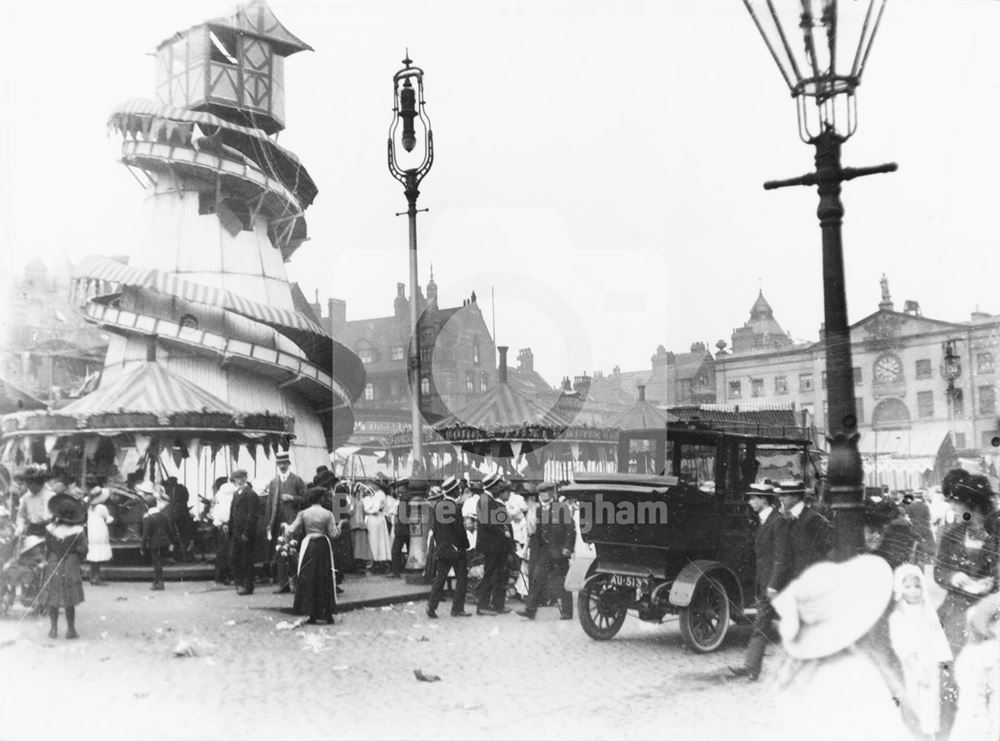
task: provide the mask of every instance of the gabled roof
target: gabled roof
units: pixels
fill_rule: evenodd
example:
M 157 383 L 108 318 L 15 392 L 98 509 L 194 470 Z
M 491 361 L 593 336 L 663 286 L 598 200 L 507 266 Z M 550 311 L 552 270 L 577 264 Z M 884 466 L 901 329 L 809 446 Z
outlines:
M 264 0 L 251 0 L 238 6 L 229 14 L 206 21 L 206 25 L 226 27 L 250 33 L 266 39 L 271 42 L 277 52 L 284 56 L 288 56 L 299 51 L 308 50 L 313 51 L 311 47 L 286 29 L 277 18 Z
M 679 421 L 680 418 L 659 408 L 654 404 L 645 400 L 636 402 L 631 408 L 609 420 L 609 425 L 623 429 L 638 429 L 663 428 L 667 423 Z

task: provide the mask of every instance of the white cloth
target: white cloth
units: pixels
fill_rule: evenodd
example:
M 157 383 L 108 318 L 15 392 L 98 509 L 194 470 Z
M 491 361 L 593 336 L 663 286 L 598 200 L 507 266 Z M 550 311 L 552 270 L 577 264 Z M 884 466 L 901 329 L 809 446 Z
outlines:
M 912 741 L 912 736 L 905 726 L 882 674 L 870 658 L 851 648 L 829 657 L 801 662 L 786 659 L 787 663 L 781 670 L 776 707 L 786 732 L 782 738 L 791 741 L 844 741 L 848 739 L 888 741 Z
M 995 638 L 984 642 L 966 644 L 955 663 L 955 678 L 959 688 L 958 706 L 954 725 L 948 741 L 977 741 L 994 740 L 1000 738 L 1000 654 L 1000 642 Z
M 387 523 L 384 515 L 385 495 L 380 489 L 374 489 L 374 494 L 363 498 L 366 526 L 368 534 L 368 543 L 371 553 L 371 557 L 374 562 L 391 561 L 391 543 L 389 539 Z
M 230 482 L 225 482 L 220 487 L 213 498 L 212 511 L 212 519 L 214 526 L 219 527 L 228 523 L 233 496 L 236 490 L 235 485 Z
M 28 524 L 43 524 L 52 518 L 48 508 L 49 500 L 54 496 L 54 492 L 46 486 L 40 489 L 37 493 L 25 492 L 19 501 L 16 526 L 17 532 L 21 533 Z
M 888 620 L 891 646 L 901 662 L 907 694 L 916 713 L 923 733 L 933 735 L 940 730 L 940 664 L 951 661 L 952 653 L 936 612 L 925 596 L 923 604 L 911 605 L 901 601 L 897 603 Z
M 94 563 L 105 562 L 112 560 L 112 552 L 110 544 L 108 525 L 114 521 L 107 508 L 102 502 L 88 507 L 87 531 L 88 539 L 88 550 L 87 561 Z
M 766 506 L 758 513 L 759 523 L 764 524 L 770 515 L 774 510 L 774 508 L 770 506 Z
M 462 505 L 462 514 L 463 518 L 470 518 L 477 519 L 477 511 L 480 495 L 474 494 L 467 499 Z

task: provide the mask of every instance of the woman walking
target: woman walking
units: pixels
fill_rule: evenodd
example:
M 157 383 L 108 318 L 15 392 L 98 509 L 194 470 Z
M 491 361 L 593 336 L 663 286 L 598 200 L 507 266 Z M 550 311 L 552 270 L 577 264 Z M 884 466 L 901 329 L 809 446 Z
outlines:
M 385 515 L 386 495 L 381 489 L 373 485 L 365 493 L 363 503 L 368 540 L 373 564 L 372 573 L 383 573 L 387 571 L 391 558 L 391 547 Z
M 42 591 L 39 599 L 42 607 L 47 608 L 50 619 L 49 638 L 56 638 L 59 610 L 64 609 L 67 624 L 66 639 L 74 639 L 78 637 L 75 627 L 75 606 L 84 601 L 81 571 L 81 562 L 87 555 L 87 540 L 83 525 L 88 518 L 82 502 L 67 494 L 57 494 L 50 499 L 49 507 L 53 520 L 46 528 L 46 560 Z
M 312 624 L 322 619 L 331 624 L 336 607 L 335 575 L 332 543 L 341 532 L 332 512 L 321 505 L 329 490 L 323 487 L 313 487 L 306 491 L 307 508 L 299 512 L 292 524 L 282 526 L 289 535 L 305 534 L 300 546 L 293 613 L 308 615 L 308 623 Z
M 90 492 L 90 500 L 87 517 L 88 561 L 90 565 L 90 584 L 94 586 L 102 586 L 106 584 L 100 576 L 100 570 L 101 564 L 110 561 L 112 557 L 109 535 L 109 525 L 114 522 L 105 504 L 110 497 L 110 488 L 95 486 Z

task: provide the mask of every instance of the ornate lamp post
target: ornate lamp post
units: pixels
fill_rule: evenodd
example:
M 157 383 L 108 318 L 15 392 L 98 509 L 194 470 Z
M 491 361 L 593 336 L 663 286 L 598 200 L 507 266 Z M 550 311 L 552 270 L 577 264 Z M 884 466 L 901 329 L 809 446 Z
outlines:
M 827 499 L 834 511 L 836 560 L 848 559 L 863 549 L 863 474 L 857 446 L 858 437 L 851 352 L 847 318 L 841 230 L 844 209 L 840 199 L 840 183 L 860 176 L 896 171 L 896 163 L 864 168 L 842 168 L 839 149 L 857 128 L 856 93 L 887 0 L 743 0 L 796 102 L 800 138 L 815 147 L 815 171 L 796 178 L 764 183 L 765 190 L 794 185 L 817 185 L 819 197 L 818 217 L 821 225 L 824 286 L 825 342 L 828 397 L 827 434 L 830 442 Z
M 412 430 L 412 462 L 414 476 L 422 465 L 421 363 L 417 305 L 418 289 L 416 222 L 419 185 L 433 164 L 433 137 L 430 122 L 426 115 L 423 88 L 423 70 L 413 65 L 408 56 L 403 60 L 405 66 L 393 76 L 394 94 L 393 119 L 390 127 L 387 147 L 389 172 L 403 185 L 408 205 L 407 213 L 409 222 L 410 316 L 411 341 L 409 347 L 408 370 L 411 394 Z M 402 148 L 402 153 L 397 147 L 397 142 Z M 419 119 L 419 127 L 414 125 Z

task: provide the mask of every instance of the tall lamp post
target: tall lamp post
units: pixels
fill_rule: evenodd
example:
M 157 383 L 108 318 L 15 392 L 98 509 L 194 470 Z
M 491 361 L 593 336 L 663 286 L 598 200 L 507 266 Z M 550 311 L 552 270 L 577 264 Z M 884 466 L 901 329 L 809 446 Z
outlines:
M 826 497 L 834 512 L 836 560 L 845 560 L 863 550 L 863 473 L 857 445 L 858 436 L 851 352 L 847 316 L 841 230 L 844 209 L 840 199 L 841 182 L 861 176 L 896 171 L 896 163 L 862 168 L 841 167 L 840 147 L 857 129 L 856 93 L 887 0 L 743 0 L 796 102 L 800 139 L 815 147 L 815 171 L 796 178 L 764 183 L 766 190 L 794 185 L 817 186 L 819 197 L 818 217 L 821 225 L 824 290 L 825 344 L 828 397 L 827 433 L 830 445 Z
M 412 472 L 415 477 L 422 466 L 421 360 L 417 302 L 418 288 L 416 220 L 419 185 L 433 164 L 433 137 L 429 119 L 426 115 L 423 88 L 423 70 L 413 66 L 407 52 L 402 68 L 393 76 L 394 94 L 393 119 L 390 127 L 387 147 L 389 172 L 404 186 L 404 193 L 408 203 L 406 214 L 409 222 L 410 316 L 411 341 L 409 348 L 408 371 L 411 394 L 412 454 Z M 414 125 L 419 119 L 419 128 Z

